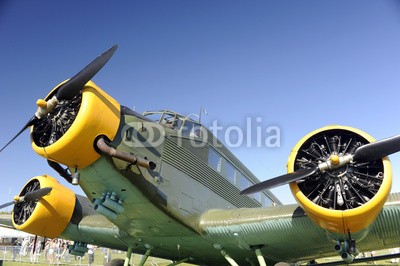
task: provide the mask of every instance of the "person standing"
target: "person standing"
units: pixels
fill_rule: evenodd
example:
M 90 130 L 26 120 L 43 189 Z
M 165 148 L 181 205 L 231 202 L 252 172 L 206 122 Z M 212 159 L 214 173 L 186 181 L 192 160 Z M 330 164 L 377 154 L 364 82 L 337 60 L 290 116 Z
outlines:
M 54 239 L 50 242 L 48 252 L 48 256 L 49 264 L 54 264 L 54 261 L 55 251 L 57 243 L 57 239 Z
M 92 245 L 88 245 L 88 266 L 91 266 L 94 261 L 94 247 Z

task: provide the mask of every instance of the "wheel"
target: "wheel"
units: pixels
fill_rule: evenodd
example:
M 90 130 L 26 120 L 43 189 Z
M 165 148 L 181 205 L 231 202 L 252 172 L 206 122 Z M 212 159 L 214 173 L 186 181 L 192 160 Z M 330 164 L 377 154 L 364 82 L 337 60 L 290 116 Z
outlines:
M 112 261 L 106 263 L 104 266 L 123 266 L 124 264 L 124 260 L 122 259 L 115 259 L 111 260 Z

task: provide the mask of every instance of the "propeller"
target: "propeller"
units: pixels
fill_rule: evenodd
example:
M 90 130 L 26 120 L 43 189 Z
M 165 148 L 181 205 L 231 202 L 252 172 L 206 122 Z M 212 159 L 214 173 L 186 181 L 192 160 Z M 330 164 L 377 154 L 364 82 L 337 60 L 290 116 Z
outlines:
M 281 185 L 296 181 L 297 180 L 305 178 L 312 175 L 318 171 L 318 167 L 313 169 L 304 169 L 294 172 L 282 175 L 262 182 L 256 184 L 247 188 L 240 192 L 240 194 L 250 194 L 258 192 L 262 190 L 273 188 Z
M 373 161 L 384 157 L 397 152 L 400 151 L 400 135 L 398 135 L 372 143 L 367 144 L 360 147 L 356 150 L 353 156 L 354 161 L 358 161 L 363 162 Z
M 359 162 L 368 162 L 377 160 L 389 155 L 400 151 L 400 134 L 386 139 L 364 145 L 355 150 L 354 154 L 337 155 L 335 154 L 331 155 L 327 161 L 319 164 L 315 168 L 303 169 L 276 177 L 256 184 L 247 188 L 240 192 L 240 194 L 250 194 L 269 189 L 306 178 L 320 172 L 324 172 L 330 169 L 336 169 L 354 161 Z
M 56 96 L 58 100 L 67 100 L 71 99 L 80 93 L 85 84 L 94 77 L 97 73 L 109 60 L 111 58 L 118 47 L 118 45 L 115 45 L 109 49 L 95 59 L 84 68 L 67 82 L 60 87 L 57 92 Z
M 51 187 L 46 187 L 40 189 L 29 192 L 22 196 L 15 196 L 13 201 L 0 205 L 0 209 L 10 206 L 14 204 L 25 202 L 29 202 L 38 200 L 50 193 L 52 189 Z
M 34 126 L 50 112 L 56 107 L 59 101 L 72 99 L 76 96 L 80 94 L 85 84 L 93 78 L 97 73 L 109 60 L 111 58 L 118 47 L 118 45 L 114 45 L 90 63 L 74 76 L 65 83 L 59 87 L 56 94 L 50 99 L 47 102 L 43 100 L 38 100 L 37 103 L 39 105 L 39 109 L 35 114 L 17 134 L 8 142 L 0 149 L 0 153 L 19 136 L 23 132 L 30 126 Z
M 23 132 L 29 127 L 35 124 L 39 119 L 35 116 L 33 116 L 21 130 L 9 141 L 0 149 L 0 153 L 1 152 L 10 144 Z

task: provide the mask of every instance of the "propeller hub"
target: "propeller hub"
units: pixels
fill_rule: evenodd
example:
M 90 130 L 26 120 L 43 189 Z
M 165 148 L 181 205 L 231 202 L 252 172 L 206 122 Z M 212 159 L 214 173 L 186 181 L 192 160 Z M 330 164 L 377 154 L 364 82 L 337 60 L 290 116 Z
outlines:
M 340 164 L 340 157 L 336 154 L 332 154 L 329 159 L 331 160 L 329 161 L 333 164 L 331 165 L 335 165 L 335 166 Z
M 47 101 L 41 99 L 37 100 L 36 104 L 39 106 L 39 107 L 35 115 L 38 119 L 41 119 L 47 116 L 47 114 L 53 110 L 58 104 L 59 102 L 56 96 L 54 96 Z
M 36 103 L 38 106 L 38 107 L 42 108 L 46 108 L 47 104 L 47 102 L 46 101 L 42 99 L 38 99 L 36 102 Z

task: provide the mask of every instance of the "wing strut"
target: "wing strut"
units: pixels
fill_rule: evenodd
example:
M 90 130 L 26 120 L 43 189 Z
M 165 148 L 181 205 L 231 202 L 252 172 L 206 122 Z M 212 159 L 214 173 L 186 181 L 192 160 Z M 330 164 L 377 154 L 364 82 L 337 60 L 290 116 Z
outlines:
M 139 266 L 143 266 L 149 257 L 151 253 L 152 249 L 152 247 L 150 245 L 146 244 L 149 247 L 145 247 L 148 248 L 148 249 L 144 255 L 143 256 L 139 264 L 137 265 Z
M 260 248 L 262 247 L 258 247 L 255 249 L 255 253 L 260 266 L 267 266 L 267 265 L 263 256 L 261 249 Z
M 214 244 L 214 248 L 220 251 L 221 255 L 226 259 L 231 266 L 239 266 L 235 261 L 223 248 L 220 244 Z

